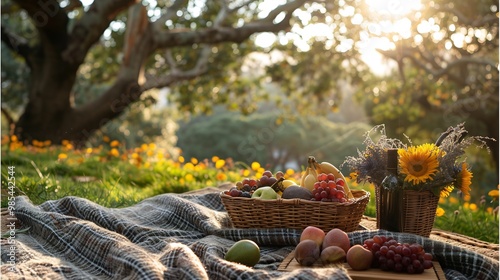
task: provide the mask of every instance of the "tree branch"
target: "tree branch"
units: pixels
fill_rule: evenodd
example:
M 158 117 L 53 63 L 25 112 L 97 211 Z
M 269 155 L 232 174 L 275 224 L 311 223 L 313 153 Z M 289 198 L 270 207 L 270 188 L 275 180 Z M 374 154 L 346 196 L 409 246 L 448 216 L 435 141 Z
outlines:
M 131 5 L 137 2 L 137 0 L 101 0 L 93 2 L 89 9 L 75 25 L 70 35 L 70 41 L 67 48 L 63 53 L 63 58 L 68 62 L 79 65 L 83 62 L 91 46 L 97 42 L 106 28 L 108 27 L 110 23 L 116 16 L 120 12 L 126 9 Z
M 464 57 L 447 62 L 446 66 L 441 67 L 431 62 L 434 68 L 428 67 L 425 61 L 428 61 L 429 58 L 423 60 L 413 55 L 411 51 L 406 49 L 407 50 L 398 51 L 397 54 L 403 58 L 408 58 L 418 67 L 430 74 L 436 79 L 438 79 L 443 76 L 447 75 L 458 83 L 462 85 L 465 81 L 463 79 L 453 75 L 450 73 L 452 69 L 467 64 L 475 64 L 488 65 L 492 67 L 493 69 L 497 69 L 497 62 L 491 60 L 486 58 L 478 57 L 474 57 L 470 56 Z M 378 49 L 377 51 L 383 55 L 387 57 L 392 59 L 396 59 L 396 51 L 386 51 Z
M 176 32 L 176 30 L 168 31 L 164 31 L 155 35 L 155 41 L 158 48 L 167 48 L 177 46 L 185 46 L 198 43 L 213 44 L 223 42 L 233 42 L 240 43 L 247 39 L 253 34 L 259 32 L 277 32 L 286 29 L 290 27 L 289 19 L 291 18 L 293 11 L 304 4 L 307 0 L 296 0 L 279 6 L 270 12 L 265 18 L 256 20 L 245 24 L 238 28 L 218 26 L 192 31 L 188 31 Z M 274 22 L 280 13 L 285 13 L 284 19 L 277 23 Z
M 187 5 L 189 1 L 187 0 L 175 0 L 173 4 L 168 7 L 166 13 L 161 16 L 154 24 L 154 28 L 158 31 L 162 30 L 167 20 L 171 20 L 175 18 L 177 18 L 177 11 L 183 6 Z
M 27 40 L 19 35 L 15 34 L 2 25 L 1 30 L 1 38 L 2 42 L 4 42 L 7 47 L 24 58 L 27 63 L 29 67 L 31 63 L 29 59 L 29 54 L 30 54 L 32 50 Z
M 488 24 L 496 23 L 498 24 L 499 17 L 494 14 L 490 14 L 483 16 L 479 16 L 479 17 L 475 19 L 471 19 L 469 18 L 458 10 L 452 7 L 448 6 L 443 6 L 445 7 L 440 7 L 436 10 L 440 11 L 447 12 L 454 14 L 458 19 L 458 21 L 473 28 L 482 27 Z
M 226 1 L 222 0 L 222 6 L 215 18 L 213 24 L 213 28 L 207 28 L 200 31 L 178 31 L 174 30 L 170 31 L 164 31 L 155 34 L 154 38 L 159 48 L 166 48 L 165 58 L 170 68 L 170 74 L 159 77 L 155 77 L 149 76 L 142 88 L 146 90 L 154 88 L 168 87 L 178 81 L 191 79 L 204 74 L 207 70 L 207 63 L 212 52 L 210 44 L 228 41 L 241 42 L 247 39 L 251 35 L 257 32 L 275 32 L 289 28 L 289 20 L 295 10 L 307 2 L 303 0 L 290 2 L 276 8 L 263 18 L 246 24 L 239 28 L 226 27 L 223 23 L 228 17 L 232 13 L 254 1 L 245 1 L 239 5 L 231 8 L 227 5 Z M 195 66 L 188 70 L 180 70 L 171 53 L 170 48 L 177 46 L 184 46 L 193 44 L 202 44 L 203 46 Z M 174 7 L 178 8 L 185 2 L 182 0 L 177 0 L 169 9 L 170 11 Z M 284 12 L 286 16 L 278 23 L 275 22 L 276 17 Z M 163 16 L 161 23 L 169 17 Z
M 144 91 L 154 88 L 158 88 L 167 87 L 177 82 L 194 78 L 199 76 L 203 74 L 207 71 L 207 67 L 208 61 L 212 52 L 210 45 L 204 45 L 201 50 L 197 61 L 195 66 L 189 70 L 181 70 L 177 68 L 176 63 L 174 59 L 171 54 L 170 50 L 167 50 L 165 58 L 171 69 L 170 74 L 159 77 L 147 77 L 146 83 L 142 87 Z

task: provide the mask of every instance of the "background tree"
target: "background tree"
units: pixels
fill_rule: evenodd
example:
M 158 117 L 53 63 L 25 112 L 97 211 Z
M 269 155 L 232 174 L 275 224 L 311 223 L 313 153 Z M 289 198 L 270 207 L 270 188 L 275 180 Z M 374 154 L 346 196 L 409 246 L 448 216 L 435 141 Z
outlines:
M 2 42 L 18 54 L 9 67 L 17 65 L 20 57 L 27 62 L 30 78 L 28 101 L 16 125 L 16 135 L 25 140 L 50 138 L 56 143 L 62 139 L 84 141 L 104 124 L 120 115 L 149 89 L 170 87 L 168 100 L 184 111 L 195 113 L 209 113 L 217 102 L 250 114 L 258 109 L 257 100 L 268 100 L 284 114 L 327 115 L 342 108 L 342 93 L 348 85 L 355 85 L 361 94 L 371 123 L 387 123 L 398 136 L 404 131 L 428 139 L 448 126 L 464 121 L 470 122 L 471 133 L 498 138 L 498 125 L 490 125 L 491 121 L 498 122 L 498 70 L 496 66 L 498 43 L 498 4 L 486 0 L 473 3 L 453 3 L 449 1 L 423 1 L 419 9 L 403 12 L 395 3 L 401 5 L 419 1 L 386 1 L 387 8 L 375 10 L 370 6 L 377 1 L 346 0 L 332 1 L 289 1 L 282 5 L 271 1 L 166 1 L 100 1 L 83 8 L 79 1 L 4 1 L 2 12 Z M 398 62 L 400 75 L 375 79 L 363 59 L 362 49 L 374 42 L 384 42 L 381 52 Z M 23 88 L 12 85 L 26 79 L 2 80 L 2 96 L 4 91 L 12 97 Z M 283 88 L 283 94 L 269 94 L 268 82 Z M 248 66 L 257 64 L 266 67 L 266 72 L 249 71 Z M 493 155 L 498 156 L 497 142 L 492 145 Z
M 183 155 L 188 158 L 193 157 L 200 159 L 210 158 L 214 155 L 224 158 L 230 157 L 234 160 L 249 164 L 256 161 L 275 170 L 289 168 L 300 170 L 306 164 L 308 155 L 313 155 L 322 161 L 328 161 L 339 166 L 348 155 L 356 154 L 358 146 L 364 139 L 364 133 L 372 127 L 361 122 L 351 123 L 334 123 L 323 117 L 311 116 L 306 117 L 283 115 L 278 112 L 267 111 L 245 116 L 238 112 L 224 112 L 208 116 L 198 117 L 180 126 L 178 133 L 179 141 L 178 145 L 183 151 Z
M 278 38 L 276 46 L 282 53 L 283 59 L 268 67 L 268 73 L 289 95 L 292 100 L 296 100 L 296 108 L 304 108 L 307 113 L 326 113 L 328 109 L 337 110 L 341 104 L 338 93 L 342 91 L 339 81 L 346 80 L 357 88 L 359 101 L 365 105 L 368 121 L 373 124 L 386 123 L 391 137 L 399 137 L 404 133 L 417 141 L 428 141 L 435 138 L 448 127 L 465 121 L 470 134 L 488 136 L 497 140 L 488 142 L 492 157 L 498 168 L 498 139 L 499 134 L 498 95 L 498 3 L 486 0 L 473 3 L 458 3 L 448 0 L 435 1 L 347 1 L 339 10 L 338 18 L 329 25 L 335 27 L 330 37 L 316 38 L 311 42 L 308 51 L 297 52 L 292 43 L 283 46 L 279 42 L 284 39 Z M 378 61 L 393 70 L 388 75 L 374 76 L 363 62 L 362 53 L 367 44 L 377 47 L 379 52 L 369 56 L 382 55 L 386 58 Z
M 499 103 L 498 38 L 498 13 L 499 9 L 497 1 L 482 0 L 473 3 L 444 0 L 434 1 L 422 1 L 423 10 L 408 15 L 408 23 L 411 27 L 406 34 L 395 31 L 384 32 L 382 28 L 375 30 L 381 36 L 394 39 L 394 49 L 380 49 L 381 54 L 398 63 L 398 73 L 364 89 L 362 98 L 366 100 L 366 107 L 373 121 L 389 123 L 399 133 L 406 131 L 417 135 L 434 133 L 461 122 L 466 122 L 466 126 L 471 134 L 488 136 L 497 140 L 488 142 L 498 170 Z M 391 20 L 391 9 L 384 20 Z M 424 129 L 431 127 L 435 130 Z
M 79 1 L 50 1 L 21 1 L 5 2 L 2 17 L 2 42 L 12 51 L 24 59 L 30 73 L 27 103 L 22 114 L 16 122 L 14 133 L 22 140 L 52 140 L 55 144 L 65 139 L 81 142 L 85 141 L 92 133 L 110 120 L 117 117 L 131 104 L 139 99 L 142 93 L 150 89 L 170 86 L 177 82 L 199 76 L 208 72 L 223 73 L 227 64 L 215 61 L 219 52 L 217 44 L 227 42 L 218 56 L 241 57 L 237 44 L 244 42 L 252 35 L 259 32 L 277 32 L 289 28 L 294 11 L 301 7 L 306 1 L 290 1 L 263 11 L 259 4 L 263 1 L 236 1 L 232 3 L 225 1 L 183 1 L 138 3 L 129 0 L 115 1 L 96 1 L 87 7 L 82 7 Z M 99 96 L 79 104 L 74 101 L 75 84 L 80 76 L 84 78 L 100 74 L 102 83 L 107 83 L 106 90 Z M 19 22 L 19 18 L 23 19 L 30 18 L 33 24 L 28 32 L 38 36 L 27 39 L 9 27 L 10 19 Z M 178 96 L 178 102 L 187 107 L 199 97 L 203 97 L 207 93 L 195 91 Z M 107 56 L 104 60 L 94 60 L 89 54 Z M 95 52 L 90 53 L 91 48 L 97 48 Z

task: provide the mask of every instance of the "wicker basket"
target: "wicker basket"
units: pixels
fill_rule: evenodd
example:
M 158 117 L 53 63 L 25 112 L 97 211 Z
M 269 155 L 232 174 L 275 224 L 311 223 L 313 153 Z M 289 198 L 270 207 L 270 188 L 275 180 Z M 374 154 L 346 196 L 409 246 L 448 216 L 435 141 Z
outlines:
M 251 198 L 233 197 L 221 193 L 220 196 L 234 227 L 239 228 L 285 228 L 302 229 L 308 226 L 315 226 L 327 231 L 333 228 L 339 228 L 347 232 L 353 231 L 357 229 L 369 201 L 370 193 L 363 190 L 352 190 L 354 199 L 348 203 L 310 201 L 301 199 L 281 199 L 267 200 Z
M 429 237 L 434 224 L 435 217 L 438 204 L 439 198 L 429 191 L 401 190 L 401 211 L 399 211 L 399 219 L 401 223 L 399 226 L 399 232 L 411 233 L 426 237 Z M 380 214 L 381 203 L 380 199 L 380 192 L 385 191 L 376 186 L 375 190 L 376 198 L 377 224 L 377 228 L 380 228 L 381 220 L 383 218 Z

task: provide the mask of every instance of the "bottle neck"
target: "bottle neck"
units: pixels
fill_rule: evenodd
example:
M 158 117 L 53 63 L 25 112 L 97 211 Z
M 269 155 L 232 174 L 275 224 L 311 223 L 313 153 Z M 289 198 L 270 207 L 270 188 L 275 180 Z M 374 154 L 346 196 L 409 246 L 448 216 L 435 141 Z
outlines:
M 398 149 L 389 149 L 387 152 L 387 170 L 390 174 L 397 175 L 398 171 Z

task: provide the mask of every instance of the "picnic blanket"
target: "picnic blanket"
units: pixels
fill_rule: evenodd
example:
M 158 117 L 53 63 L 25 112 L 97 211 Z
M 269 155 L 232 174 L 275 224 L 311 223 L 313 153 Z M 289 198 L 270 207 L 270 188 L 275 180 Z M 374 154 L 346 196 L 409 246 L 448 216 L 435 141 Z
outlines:
M 290 272 L 277 271 L 278 266 L 299 241 L 301 231 L 293 229 L 239 229 L 231 227 L 229 216 L 225 210 L 218 193 L 200 194 L 164 194 L 146 199 L 132 206 L 124 208 L 107 208 L 80 197 L 67 197 L 35 205 L 26 197 L 20 196 L 15 199 L 16 217 L 28 231 L 15 234 L 15 256 L 12 257 L 12 243 L 7 238 L 1 241 L 2 279 L 351 279 L 343 268 L 298 269 Z M 499 279 L 499 261 L 470 250 L 420 236 L 375 230 L 365 230 L 348 233 L 353 244 L 359 244 L 378 233 L 392 236 L 401 242 L 418 242 L 439 261 L 448 279 Z M 261 247 L 261 261 L 252 268 L 224 260 L 225 253 L 237 240 L 251 239 Z

